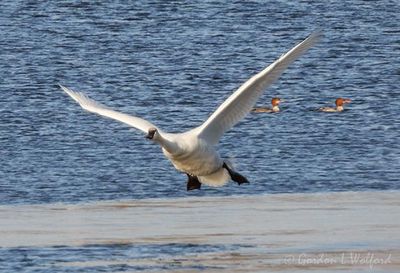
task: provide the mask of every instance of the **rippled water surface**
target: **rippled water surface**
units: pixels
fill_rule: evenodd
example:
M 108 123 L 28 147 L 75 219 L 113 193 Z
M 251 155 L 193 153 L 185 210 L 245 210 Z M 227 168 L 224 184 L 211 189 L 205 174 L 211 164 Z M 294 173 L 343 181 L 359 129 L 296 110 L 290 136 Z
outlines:
M 400 165 L 400 88 L 400 6 L 398 1 L 268 1 L 76 1 L 6 1 L 0 3 L 0 204 L 27 203 L 70 202 L 138 198 L 290 192 L 305 192 L 384 189 L 399 189 Z M 198 125 L 234 90 L 249 77 L 270 63 L 316 29 L 324 30 L 323 40 L 289 68 L 279 81 L 266 91 L 259 104 L 267 104 L 273 95 L 286 99 L 280 114 L 252 114 L 225 135 L 220 144 L 220 150 L 251 183 L 240 187 L 232 183 L 222 188 L 214 189 L 206 187 L 200 191 L 185 192 L 186 176 L 175 171 L 156 146 L 143 138 L 143 134 L 122 124 L 85 112 L 59 89 L 57 83 L 85 92 L 97 100 L 120 111 L 145 117 L 167 131 L 180 132 Z M 338 96 L 348 97 L 354 100 L 343 113 L 327 114 L 311 111 L 320 106 L 331 105 Z
M 232 251 L 237 250 L 240 246 L 208 245 L 178 244 L 152 245 L 111 244 L 107 245 L 86 245 L 78 247 L 59 246 L 34 248 L 30 247 L 24 248 L 16 248 L 0 249 L 0 254 L 11 258 L 7 261 L 8 266 L 2 269 L 12 272 L 20 272 L 28 267 L 31 272 L 79 272 L 137 272 L 149 270 L 155 272 L 165 270 L 201 270 L 213 268 L 201 265 L 184 265 L 178 260 L 167 263 L 161 263 L 160 256 L 164 259 L 169 259 L 182 253 L 189 255 L 205 253 L 213 253 L 219 251 Z M 159 265 L 146 263 L 142 262 L 142 259 L 160 259 Z

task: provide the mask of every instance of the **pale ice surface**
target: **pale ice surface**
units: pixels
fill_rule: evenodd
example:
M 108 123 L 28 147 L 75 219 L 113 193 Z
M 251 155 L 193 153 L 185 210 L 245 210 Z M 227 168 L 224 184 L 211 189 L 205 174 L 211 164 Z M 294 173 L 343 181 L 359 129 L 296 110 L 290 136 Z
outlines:
M 121 259 L 117 256 L 104 259 L 60 262 L 58 266 L 78 269 L 82 271 L 98 266 L 104 267 L 123 264 L 133 266 L 144 266 L 150 270 L 155 266 L 162 272 L 265 272 L 269 271 L 290 272 L 299 272 L 313 270 L 313 272 L 333 272 L 347 270 L 354 272 L 400 272 L 400 192 L 357 192 L 302 194 L 283 194 L 233 197 L 208 197 L 99 202 L 79 204 L 24 205 L 10 206 L 0 206 L 0 248 L 20 248 L 65 246 L 72 247 L 95 245 L 131 245 L 135 246 L 148 245 L 181 245 L 200 246 L 204 245 L 233 246 L 211 251 L 187 253 L 183 250 L 172 255 L 144 258 Z

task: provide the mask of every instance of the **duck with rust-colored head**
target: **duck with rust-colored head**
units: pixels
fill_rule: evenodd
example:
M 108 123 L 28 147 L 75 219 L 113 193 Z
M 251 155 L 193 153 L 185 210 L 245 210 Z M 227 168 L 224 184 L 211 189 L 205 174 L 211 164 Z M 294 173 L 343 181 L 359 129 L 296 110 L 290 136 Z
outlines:
M 276 97 L 273 97 L 271 101 L 272 108 L 267 107 L 263 107 L 253 108 L 252 112 L 261 113 L 276 113 L 280 111 L 279 104 L 284 101 L 280 98 Z
M 351 99 L 343 98 L 337 98 L 335 102 L 336 106 L 337 107 L 323 107 L 318 109 L 318 111 L 325 112 L 342 112 L 344 109 L 344 104 L 347 104 L 351 102 Z

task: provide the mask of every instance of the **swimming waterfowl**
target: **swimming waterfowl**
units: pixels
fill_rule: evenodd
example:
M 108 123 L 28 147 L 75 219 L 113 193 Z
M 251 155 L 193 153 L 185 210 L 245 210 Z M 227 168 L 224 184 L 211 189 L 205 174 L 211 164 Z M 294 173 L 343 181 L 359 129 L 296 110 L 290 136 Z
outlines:
M 272 108 L 264 107 L 257 107 L 252 109 L 252 112 L 261 113 L 276 113 L 280 111 L 279 106 L 279 105 L 283 100 L 277 97 L 273 97 L 271 101 Z
M 326 112 L 340 112 L 344 110 L 344 104 L 347 104 L 351 102 L 351 99 L 343 98 L 337 98 L 335 102 L 336 107 L 322 107 L 318 109 L 319 111 Z
M 285 69 L 318 41 L 320 34 L 315 32 L 263 70 L 249 79 L 220 105 L 212 115 L 200 126 L 182 133 L 167 133 L 147 120 L 115 111 L 91 99 L 84 94 L 60 85 L 62 89 L 86 110 L 127 124 L 144 132 L 147 138 L 160 145 L 164 154 L 172 163 L 177 170 L 187 174 L 188 178 L 187 185 L 187 190 L 200 189 L 202 183 L 212 186 L 221 186 L 225 184 L 231 179 L 239 184 L 248 183 L 248 179 L 239 173 L 222 158 L 215 148 L 223 134 L 245 117 L 253 108 L 257 100 L 268 86 L 278 79 Z

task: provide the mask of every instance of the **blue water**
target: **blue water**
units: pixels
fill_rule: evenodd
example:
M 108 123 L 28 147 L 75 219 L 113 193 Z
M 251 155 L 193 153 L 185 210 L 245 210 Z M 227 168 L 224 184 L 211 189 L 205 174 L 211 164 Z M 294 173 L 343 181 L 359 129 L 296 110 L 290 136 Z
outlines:
M 119 1 L 5 1 L 0 3 L 0 204 L 66 202 L 161 197 L 299 192 L 381 190 L 400 189 L 400 88 L 400 3 L 396 1 L 262 1 Z M 146 118 L 167 131 L 180 132 L 201 124 L 226 98 L 248 78 L 266 66 L 316 29 L 324 30 L 324 39 L 291 66 L 278 82 L 266 91 L 258 104 L 267 105 L 273 95 L 286 99 L 279 114 L 252 114 L 226 134 L 220 144 L 221 154 L 233 162 L 238 170 L 252 182 L 248 185 L 238 186 L 233 183 L 218 189 L 205 187 L 200 191 L 186 192 L 186 175 L 177 172 L 161 153 L 159 147 L 144 139 L 142 133 L 119 123 L 85 112 L 59 89 L 58 82 L 86 93 L 96 100 L 121 111 Z M 338 96 L 350 97 L 353 101 L 344 113 L 330 114 L 311 111 L 317 107 L 331 105 Z
M 187 265 L 183 264 L 181 260 L 172 258 L 183 254 L 188 255 L 207 253 L 212 253 L 220 251 L 235 251 L 239 249 L 249 247 L 245 245 L 228 245 L 184 244 L 142 245 L 120 244 L 110 244 L 108 245 L 86 245 L 78 247 L 60 246 L 36 248 L 0 248 L 1 257 L 7 257 L 7 264 L 0 264 L 0 271 L 3 272 L 75 272 L 142 272 L 144 271 L 157 272 L 165 270 L 197 270 L 201 271 L 207 269 L 224 269 L 200 264 Z M 149 263 L 140 263 L 142 259 L 154 259 L 153 264 Z M 174 262 L 165 262 L 170 259 Z

